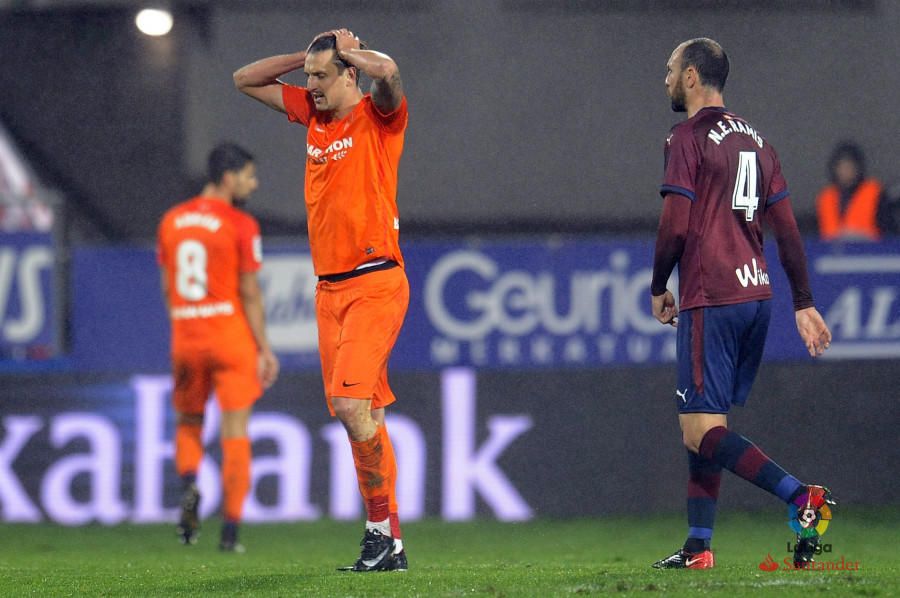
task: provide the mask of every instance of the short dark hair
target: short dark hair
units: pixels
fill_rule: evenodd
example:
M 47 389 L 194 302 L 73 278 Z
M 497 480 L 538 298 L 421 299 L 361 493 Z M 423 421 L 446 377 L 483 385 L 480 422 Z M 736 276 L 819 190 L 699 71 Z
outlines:
M 334 51 L 333 63 L 337 66 L 339 75 L 343 73 L 345 69 L 349 68 L 354 71 L 357 85 L 359 85 L 359 78 L 360 72 L 357 68 L 341 58 L 337 53 L 336 44 L 336 38 L 334 34 L 327 34 L 316 38 L 310 45 L 307 51 L 308 54 L 316 53 L 330 50 Z M 360 41 L 360 49 L 367 49 L 365 42 Z
M 684 43 L 681 58 L 681 69 L 683 70 L 690 66 L 694 67 L 698 74 L 703 85 L 710 86 L 721 92 L 724 88 L 729 71 L 729 60 L 723 48 L 714 40 L 707 38 L 695 38 Z
M 225 142 L 218 145 L 211 151 L 208 157 L 207 169 L 207 173 L 209 181 L 216 184 L 221 183 L 223 177 L 226 172 L 236 172 L 241 170 L 250 162 L 254 162 L 254 156 L 244 148 L 233 143 Z

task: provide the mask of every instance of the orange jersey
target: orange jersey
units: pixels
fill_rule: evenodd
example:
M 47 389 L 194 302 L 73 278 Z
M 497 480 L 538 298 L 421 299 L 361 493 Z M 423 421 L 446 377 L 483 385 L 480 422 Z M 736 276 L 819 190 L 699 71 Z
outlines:
M 261 266 L 262 256 L 258 222 L 253 217 L 220 200 L 202 197 L 197 197 L 174 206 L 166 212 L 159 226 L 157 252 L 159 265 L 165 268 L 168 284 L 168 297 L 172 327 L 172 347 L 175 354 L 185 349 L 245 349 L 248 343 L 255 347 L 255 341 L 243 310 L 239 287 L 240 273 L 257 271 Z
M 320 276 L 352 271 L 362 264 L 381 258 L 403 263 L 399 245 L 399 217 L 396 200 L 399 161 L 401 157 L 408 118 L 406 98 L 391 114 L 381 114 L 367 93 L 349 115 L 339 120 L 330 120 L 316 110 L 309 93 L 305 88 L 288 85 L 282 87 L 283 100 L 289 120 L 308 127 L 305 178 L 305 197 L 311 253 L 316 274 Z

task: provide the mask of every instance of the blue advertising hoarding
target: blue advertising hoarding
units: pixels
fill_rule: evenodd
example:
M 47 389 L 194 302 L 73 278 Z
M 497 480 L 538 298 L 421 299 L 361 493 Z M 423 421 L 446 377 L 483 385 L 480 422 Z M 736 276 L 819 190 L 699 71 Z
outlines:
M 508 369 L 619 366 L 668 363 L 675 359 L 675 329 L 661 325 L 650 315 L 649 292 L 653 245 L 651 240 L 527 238 L 489 242 L 419 241 L 403 245 L 412 294 L 407 319 L 392 358 L 392 368 L 403 370 L 431 370 L 454 366 Z M 72 359 L 75 367 L 91 370 L 162 371 L 168 369 L 168 324 L 160 297 L 158 274 L 152 251 L 129 248 L 85 249 L 74 252 L 71 273 L 72 301 Z M 817 243 L 807 244 L 811 282 L 817 304 L 836 337 L 828 356 L 835 358 L 900 358 L 900 242 L 873 245 L 835 246 Z M 268 250 L 260 279 L 265 295 L 270 340 L 288 370 L 315 370 L 318 366 L 314 305 L 315 278 L 308 252 L 302 247 L 280 247 Z M 766 359 L 795 360 L 807 358 L 795 327 L 788 286 L 773 246 L 766 255 L 775 298 Z
M 57 314 L 59 294 L 53 236 L 49 233 L 0 233 L 0 359 L 15 361 L 47 359 L 56 355 L 59 347 L 59 325 Z

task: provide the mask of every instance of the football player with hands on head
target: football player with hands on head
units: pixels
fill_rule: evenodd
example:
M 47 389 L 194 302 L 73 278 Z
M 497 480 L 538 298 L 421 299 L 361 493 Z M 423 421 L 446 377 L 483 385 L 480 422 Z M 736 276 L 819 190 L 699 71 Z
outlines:
M 398 170 L 408 118 L 407 105 L 397 64 L 388 55 L 368 49 L 349 29 L 337 29 L 317 35 L 305 51 L 265 58 L 236 70 L 233 80 L 239 91 L 286 115 L 289 121 L 306 127 L 305 196 L 310 247 L 316 276 L 316 314 L 325 397 L 330 413 L 341 421 L 347 432 L 367 516 L 361 553 L 355 564 L 345 569 L 358 572 L 408 569 L 408 563 L 401 536 L 396 499 L 396 461 L 385 423 L 385 408 L 396 400 L 387 378 L 387 362 L 404 320 L 409 300 L 409 288 L 399 245 L 399 216 L 396 202 Z M 308 80 L 304 88 L 280 81 L 282 75 L 303 68 Z M 359 86 L 360 72 L 373 80 L 367 94 Z

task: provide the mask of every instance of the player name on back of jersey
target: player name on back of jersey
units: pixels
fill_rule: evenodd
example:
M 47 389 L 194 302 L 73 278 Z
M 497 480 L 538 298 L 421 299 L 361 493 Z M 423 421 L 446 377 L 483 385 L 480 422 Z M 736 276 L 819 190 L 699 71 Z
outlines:
M 193 212 L 186 212 L 175 217 L 175 228 L 179 229 L 191 227 L 200 227 L 208 229 L 212 232 L 216 232 L 220 228 L 222 224 L 221 220 L 217 217 L 209 213 Z
M 724 138 L 733 133 L 740 133 L 751 137 L 761 149 L 764 145 L 764 141 L 757 131 L 748 124 L 727 115 L 724 120 L 719 120 L 714 128 L 710 129 L 707 135 L 708 138 L 718 145 L 722 142 Z
M 206 304 L 188 305 L 173 307 L 171 311 L 171 316 L 173 320 L 183 320 L 209 318 L 219 316 L 229 316 L 235 314 L 235 309 L 233 303 L 229 301 Z

